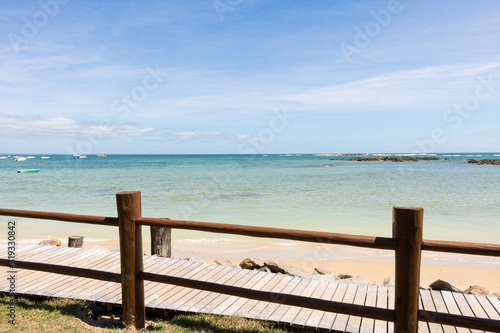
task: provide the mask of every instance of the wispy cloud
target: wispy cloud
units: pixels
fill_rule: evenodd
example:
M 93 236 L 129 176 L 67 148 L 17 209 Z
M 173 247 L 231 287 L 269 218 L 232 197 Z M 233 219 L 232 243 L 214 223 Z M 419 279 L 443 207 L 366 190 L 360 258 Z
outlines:
M 1 136 L 12 136 L 19 137 L 20 135 L 37 136 L 64 137 L 75 137 L 98 134 L 108 138 L 123 138 L 138 137 L 148 135 L 160 134 L 155 128 L 139 126 L 131 124 L 99 123 L 95 122 L 81 121 L 63 117 L 54 117 L 20 116 L 13 116 L 0 114 Z
M 182 141 L 202 141 L 225 140 L 230 140 L 230 141 L 246 139 L 249 135 L 243 134 L 236 135 L 216 130 L 200 130 L 186 129 L 184 130 L 178 130 L 173 132 L 168 136 L 175 140 Z
M 427 67 L 386 73 L 360 80 L 331 86 L 308 89 L 297 93 L 282 96 L 284 101 L 295 102 L 305 106 L 313 106 L 325 110 L 333 111 L 362 110 L 378 110 L 382 107 L 387 108 L 397 108 L 417 110 L 422 107 L 437 106 L 444 103 L 449 103 L 449 99 L 454 99 L 457 94 L 463 94 L 464 89 L 474 88 L 477 84 L 480 75 L 495 73 L 500 74 L 500 63 L 493 63 L 480 66 L 476 65 L 444 66 Z

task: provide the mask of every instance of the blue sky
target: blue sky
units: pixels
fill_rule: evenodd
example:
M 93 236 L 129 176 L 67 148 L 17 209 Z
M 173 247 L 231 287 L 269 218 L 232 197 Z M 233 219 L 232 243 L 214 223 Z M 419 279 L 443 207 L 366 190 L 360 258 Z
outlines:
M 178 154 L 207 153 L 459 152 L 499 151 L 500 133 L 500 1 L 386 1 L 282 0 L 100 1 L 53 0 L 28 1 L 3 0 L 0 9 L 0 153 L 59 153 L 63 154 L 136 153 Z

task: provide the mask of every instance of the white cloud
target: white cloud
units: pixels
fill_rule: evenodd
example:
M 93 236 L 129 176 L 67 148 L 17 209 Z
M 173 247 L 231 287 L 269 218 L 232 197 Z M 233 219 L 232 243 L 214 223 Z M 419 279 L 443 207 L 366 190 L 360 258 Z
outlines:
M 200 130 L 186 129 L 184 130 L 179 130 L 172 133 L 169 136 L 176 140 L 183 141 L 203 141 L 220 140 L 218 139 L 225 140 L 230 140 L 230 141 L 246 139 L 249 135 L 243 134 L 235 135 L 216 130 Z
M 89 135 L 97 135 L 109 138 L 117 138 L 136 137 L 148 135 L 161 135 L 154 127 L 143 127 L 132 124 L 120 124 L 105 122 L 100 123 L 83 121 L 62 117 L 18 116 L 12 116 L 4 114 L 0 114 L 0 135 L 5 136 L 12 136 L 16 137 L 23 136 L 33 137 L 38 136 L 63 137 L 73 137 Z
M 439 104 L 449 104 L 450 100 L 455 100 L 466 92 L 470 94 L 470 89 L 474 89 L 479 82 L 480 77 L 486 77 L 487 74 L 500 75 L 500 64 L 493 63 L 480 66 L 475 65 L 447 66 L 436 66 L 386 73 L 361 80 L 324 87 L 308 89 L 301 92 L 280 96 L 285 101 L 298 103 L 305 107 L 313 107 L 319 110 L 340 111 L 355 110 L 371 110 L 383 108 L 392 108 L 418 110 L 423 107 L 439 107 Z

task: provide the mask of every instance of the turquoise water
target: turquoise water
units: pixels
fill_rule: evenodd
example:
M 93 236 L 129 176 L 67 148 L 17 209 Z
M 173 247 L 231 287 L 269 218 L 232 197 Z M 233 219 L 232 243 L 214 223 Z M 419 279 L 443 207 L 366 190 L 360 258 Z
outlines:
M 500 166 L 466 164 L 467 159 L 500 158 L 500 154 L 472 153 L 468 154 L 435 154 L 441 160 L 403 163 L 340 161 L 338 156 L 298 155 L 109 155 L 105 158 L 90 156 L 86 159 L 76 159 L 69 156 L 51 155 L 49 160 L 33 159 L 17 163 L 13 157 L 0 160 L 0 207 L 5 208 L 50 211 L 95 215 L 116 216 L 115 193 L 122 191 L 142 191 L 143 216 L 314 230 L 378 236 L 391 236 L 392 206 L 419 206 L 424 208 L 424 238 L 435 239 L 500 243 Z M 87 238 L 101 240 L 117 239 L 118 235 L 116 228 L 17 218 L 19 238 L 56 237 L 65 238 L 72 234 L 83 234 Z M 193 241 L 200 240 L 213 241 L 230 239 L 231 236 L 177 230 L 174 237 L 178 240 Z M 40 169 L 40 173 L 18 174 L 16 169 Z M 0 216 L 0 221 L 5 222 L 10 218 Z

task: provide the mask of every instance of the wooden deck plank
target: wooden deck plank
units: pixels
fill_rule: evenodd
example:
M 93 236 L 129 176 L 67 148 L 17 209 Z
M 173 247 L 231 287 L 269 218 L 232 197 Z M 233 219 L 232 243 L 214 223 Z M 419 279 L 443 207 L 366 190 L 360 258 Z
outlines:
M 95 251 L 89 251 L 90 256 L 81 257 L 77 255 L 72 251 L 63 253 L 61 250 L 60 256 L 54 257 L 50 259 L 44 260 L 45 263 L 53 264 L 66 265 L 74 267 L 88 268 L 93 266 L 91 265 L 99 261 L 106 254 L 97 250 Z M 40 276 L 43 276 L 44 272 L 34 271 L 30 271 L 29 276 L 23 283 L 31 284 L 32 287 L 45 288 L 49 285 L 55 287 L 62 281 L 75 279 L 71 276 L 62 275 L 58 275 L 52 280 L 47 280 L 39 279 Z M 25 289 L 25 292 L 37 292 L 31 288 L 29 289 Z
M 209 304 L 204 308 L 211 313 L 216 314 L 220 314 L 223 312 L 226 314 L 236 314 L 239 309 L 245 304 L 252 300 L 244 298 L 228 295 L 220 295 L 215 301 Z M 260 277 L 260 279 L 251 285 L 243 285 L 249 289 L 260 290 L 264 285 L 273 279 L 276 275 L 269 274 L 265 274 Z
M 248 299 L 230 295 L 218 293 L 217 297 L 216 297 L 210 302 L 205 305 L 200 311 L 210 313 L 214 309 L 220 306 L 225 308 L 230 306 L 234 307 L 239 308 L 240 304 L 245 303 Z M 264 272 L 258 272 L 255 276 L 242 282 L 245 282 L 240 286 L 247 289 L 250 289 L 264 279 L 268 280 L 272 277 Z M 233 303 L 238 302 L 237 305 Z
M 337 313 L 329 312 L 325 312 L 318 325 L 317 328 L 323 330 L 330 330 L 334 323 L 338 314 Z M 338 283 L 335 293 L 333 295 L 331 300 L 337 302 L 341 302 L 347 290 L 347 284 L 343 283 Z
M 112 288 L 106 290 L 107 294 L 103 292 L 101 298 L 100 296 L 100 301 L 105 302 L 112 303 L 116 302 L 117 303 L 121 303 L 121 290 Z M 179 265 L 174 268 L 173 267 L 173 271 L 180 269 L 178 270 L 186 269 L 186 265 L 188 267 L 194 263 L 192 262 L 184 261 L 180 260 Z M 163 284 L 158 284 L 159 288 L 163 288 L 169 285 Z M 144 294 L 148 295 L 148 292 Z M 145 284 L 145 289 L 146 287 L 146 282 Z
M 208 278 L 218 273 L 225 271 L 227 275 L 231 269 L 227 269 L 216 264 L 204 264 L 182 277 L 200 281 Z M 160 297 L 161 300 L 154 305 L 155 307 L 160 308 L 173 309 L 172 305 L 188 293 L 194 289 L 180 286 L 175 286 L 174 288 Z
M 275 310 L 268 318 L 267 320 L 269 320 L 275 322 L 280 322 L 280 320 L 283 316 L 290 308 L 292 306 L 281 304 L 279 304 L 279 305 Z M 298 282 L 293 289 L 289 292 L 286 294 L 300 295 L 305 289 L 309 284 L 312 281 L 308 279 L 301 279 L 299 278 Z
M 332 327 L 332 330 L 337 331 L 343 332 L 346 330 L 349 317 L 349 315 L 343 314 L 338 314 Z M 359 285 L 353 284 L 348 284 L 348 286 L 345 294 L 343 299 L 342 300 L 343 303 L 353 303 L 358 286 Z
M 436 312 L 436 308 L 433 299 L 429 290 L 420 290 L 420 298 L 422 301 L 423 305 L 423 309 L 427 311 L 431 311 Z M 432 323 L 428 323 L 430 332 L 436 333 L 440 333 L 444 332 L 441 324 Z
M 499 320 L 500 320 L 500 315 L 486 297 L 476 296 L 477 301 L 478 301 L 490 319 Z
M 367 288 L 367 293 L 365 303 L 364 305 L 367 306 L 375 307 L 376 306 L 377 294 L 377 286 L 373 285 L 368 285 Z M 362 318 L 361 322 L 360 331 L 361 333 L 368 332 L 373 332 L 374 328 L 375 320 L 371 318 Z
M 466 299 L 462 293 L 452 293 L 456 303 L 459 308 L 462 315 L 467 316 L 473 317 L 475 316 Z M 480 333 L 484 331 L 479 330 L 471 329 L 471 333 Z
M 182 277 L 189 274 L 197 269 L 203 269 L 204 265 L 200 263 L 188 261 L 181 262 L 182 263 L 163 275 L 166 275 L 178 277 Z M 147 287 L 157 284 L 158 288 L 157 288 L 155 293 L 155 297 L 149 296 L 147 305 L 152 308 L 156 308 L 156 305 L 162 301 L 162 295 L 164 295 L 169 291 L 177 286 L 169 284 L 158 283 L 154 282 L 150 282 Z
M 465 294 L 462 296 L 464 296 L 467 302 L 471 308 L 474 314 L 477 318 L 489 318 L 488 316 L 481 305 L 478 301 L 475 295 L 469 294 Z
M 488 296 L 487 295 L 487 299 L 495 309 L 496 310 L 499 315 L 500 313 L 500 297 Z
M 163 262 L 161 265 L 155 265 L 154 273 L 159 274 L 167 274 L 173 270 L 177 269 L 183 265 L 185 265 L 185 261 L 177 259 L 172 259 Z M 163 284 L 151 282 L 152 281 L 145 281 L 145 299 L 146 305 L 152 300 L 158 297 L 157 293 L 163 286 Z
M 56 288 L 60 281 L 67 279 L 71 280 L 76 278 L 75 277 L 50 273 L 51 274 L 50 278 L 43 278 L 47 273 L 39 271 L 27 270 L 23 270 L 24 274 L 20 273 L 19 284 L 19 291 L 26 294 L 41 295 L 44 293 L 47 286 L 51 286 L 51 289 Z M 69 265 L 67 266 L 74 265 L 73 267 L 85 267 L 80 260 L 98 260 L 98 249 L 85 254 L 93 254 L 95 259 L 87 259 L 88 256 L 82 257 L 81 259 L 75 255 L 74 251 L 64 251 L 57 251 L 60 256 L 48 256 L 37 262 L 42 262 L 50 264 Z
M 219 271 L 215 270 L 205 275 L 199 279 L 200 281 L 215 282 L 223 284 L 226 284 L 226 282 L 241 271 L 241 269 L 228 267 L 224 267 L 223 269 Z M 177 310 L 185 304 L 197 296 L 203 290 L 195 289 L 189 289 L 188 292 L 183 294 L 183 296 L 171 304 L 170 304 L 169 308 L 173 310 Z M 196 299 L 194 302 L 196 303 Z
M 448 310 L 448 313 L 457 315 L 461 315 L 461 312 L 456 302 L 456 301 L 451 292 L 447 291 L 441 291 L 441 295 L 445 303 Z M 470 333 L 470 329 L 458 327 L 455 327 L 458 333 Z
M 68 258 L 74 258 L 74 253 L 71 248 L 57 249 L 59 248 L 53 249 L 49 254 L 47 250 L 42 246 L 38 246 L 38 248 L 33 250 L 29 252 L 24 256 L 17 257 L 16 260 L 23 261 L 35 262 L 44 263 L 50 263 L 53 258 L 57 256 L 59 262 Z M 34 271 L 34 273 L 44 273 L 42 272 Z
M 445 303 L 442 295 L 440 291 L 434 290 L 430 290 L 430 293 L 435 306 L 436 311 L 438 312 L 445 313 L 449 313 Z M 457 332 L 455 327 L 447 325 L 442 325 L 442 328 L 445 333 L 455 333 Z
M 167 284 L 163 284 L 163 288 L 162 288 L 158 298 L 149 302 L 150 307 L 158 308 L 160 304 L 162 304 L 165 300 L 175 296 L 175 294 L 182 290 L 185 287 Z M 185 278 L 189 279 L 194 277 L 200 272 L 208 272 L 213 267 L 206 264 L 200 263 L 196 263 L 192 265 L 187 269 L 183 271 L 173 275 L 173 276 Z
M 314 311 L 314 309 L 305 308 L 301 308 L 299 312 L 294 320 L 292 325 L 305 328 L 306 326 L 307 321 L 308 323 L 310 317 Z M 326 282 L 319 281 L 318 285 L 310 297 L 314 298 L 321 299 L 323 295 L 327 289 L 329 284 L 330 283 Z
M 424 321 L 418 321 L 418 332 L 421 333 L 430 333 L 428 323 Z M 419 297 L 419 310 L 423 310 L 423 306 L 422 299 L 423 298 Z
M 394 310 L 395 306 L 395 288 L 393 287 L 388 287 L 388 309 Z M 393 333 L 394 331 L 394 322 L 391 321 L 387 323 L 388 331 L 388 333 Z
M 315 328 L 317 329 L 319 324 L 321 320 L 325 314 L 325 311 L 317 310 L 313 310 L 306 323 L 305 324 L 306 327 Z M 327 283 L 326 289 L 325 290 L 320 298 L 320 299 L 327 300 L 331 300 L 338 286 L 338 283 Z
M 255 318 L 260 312 L 256 313 L 252 313 L 251 310 L 261 301 L 249 299 L 237 309 L 231 311 L 227 311 L 226 312 L 227 308 L 221 307 L 216 308 L 211 312 L 214 314 L 219 314 L 228 315 L 230 314 L 238 316 L 243 316 L 247 318 Z M 256 285 L 251 289 L 262 291 L 269 291 L 279 283 L 283 279 L 285 275 L 273 275 L 270 280 L 265 281 L 263 280 Z
M 104 252 L 89 258 L 85 258 L 84 261 L 74 261 L 69 264 L 73 267 L 86 268 L 106 271 L 111 271 L 110 267 L 114 265 L 119 265 L 120 261 L 119 258 L 119 254 L 111 253 Z M 75 282 L 74 277 L 68 276 L 62 276 L 57 280 L 57 284 L 58 283 L 62 285 L 66 284 L 65 288 L 65 292 L 70 292 L 77 288 L 81 288 L 84 286 L 80 283 Z M 95 282 L 99 282 L 90 278 L 85 280 L 88 283 Z M 53 285 L 56 287 L 56 281 L 53 281 Z M 71 281 L 71 284 L 67 283 Z
M 149 281 L 145 281 L 146 307 L 193 312 L 212 312 L 216 314 L 236 314 L 244 317 L 262 319 L 289 324 L 297 328 L 307 330 L 328 330 L 354 332 L 391 332 L 394 324 L 382 321 L 339 314 L 263 301 L 245 299 L 234 296 Z M 159 257 L 144 256 L 145 271 L 225 284 L 271 292 L 300 295 L 310 297 L 394 309 L 394 288 L 368 285 L 352 285 L 341 283 L 327 283 L 309 279 L 240 269 Z M 76 298 L 116 304 L 121 304 L 121 285 L 117 283 L 23 269 L 18 269 L 18 282 L 16 290 L 20 293 L 55 297 Z M 120 272 L 119 253 L 115 251 L 92 249 L 62 248 L 35 245 L 29 246 L 20 245 L 16 251 L 16 259 L 108 271 Z M 500 320 L 500 297 L 487 297 L 456 293 L 421 290 L 421 309 L 432 311 Z M 474 333 L 481 331 L 448 326 L 434 325 L 419 321 L 419 332 Z M 8 273 L 9 267 L 0 267 L 0 277 Z M 0 283 L 1 290 L 6 290 L 7 285 L 4 278 Z M 0 244 L 0 257 L 6 258 L 6 253 Z
M 387 309 L 388 307 L 388 288 L 385 286 L 379 286 L 377 292 L 377 302 L 376 307 Z M 375 320 L 374 331 L 376 333 L 388 332 L 388 322 L 386 321 L 379 320 Z
M 202 290 L 191 300 L 190 300 L 177 309 L 180 311 L 198 312 L 200 310 L 206 305 L 219 296 L 220 294 Z M 251 271 L 243 269 L 234 276 L 229 279 L 226 283 L 228 285 L 239 287 L 243 285 L 248 279 L 252 279 L 259 272 L 255 270 Z
M 473 312 L 475 317 L 480 318 L 486 319 L 489 317 L 488 316 L 480 304 L 477 300 L 475 295 L 469 294 L 463 294 L 469 306 Z M 470 331 L 479 332 L 483 332 L 485 331 L 476 330 L 472 330 Z
M 366 299 L 366 295 L 368 287 L 368 285 L 359 285 L 355 296 L 353 304 L 362 305 L 364 305 Z M 355 316 L 350 315 L 348 321 L 346 330 L 349 332 L 357 332 L 360 330 L 361 324 L 361 317 Z
M 301 307 L 295 306 L 291 306 L 279 321 L 283 323 L 291 324 L 293 327 L 298 315 L 302 309 Z M 319 281 L 315 280 L 311 280 L 310 282 L 300 295 L 300 296 L 307 297 L 311 297 L 311 296 L 319 285 Z M 305 318 L 304 322 L 307 320 L 308 316 Z M 303 320 L 298 318 L 299 322 Z
M 103 283 L 102 281 L 91 279 L 72 280 L 70 276 L 62 281 L 66 284 L 62 288 L 62 292 L 68 294 L 68 297 L 75 298 L 81 298 L 87 295 L 91 294 L 95 292 L 96 287 Z M 115 257 L 109 257 L 106 259 L 102 259 L 96 262 L 92 265 L 85 267 L 104 271 L 114 271 L 119 270 L 120 266 L 119 258 Z
M 262 301 L 258 301 L 256 305 L 248 312 L 248 316 L 252 318 L 256 318 L 260 316 L 264 312 L 266 313 L 270 311 L 274 311 L 275 308 L 270 306 L 276 304 L 271 302 Z M 281 293 L 284 288 L 293 280 L 294 276 L 288 275 L 284 275 L 282 279 L 270 289 L 266 291 L 274 293 Z
M 281 304 L 275 303 L 271 303 L 266 307 L 266 311 L 261 312 L 256 318 L 262 320 L 269 320 L 270 317 L 276 310 Z M 289 294 L 297 285 L 302 279 L 298 277 L 293 277 L 293 278 L 281 291 L 281 293 L 285 294 Z

